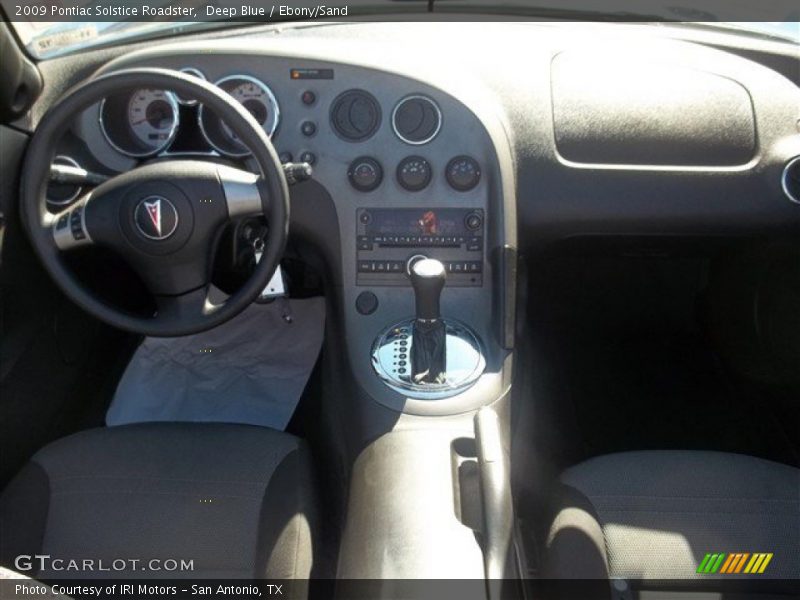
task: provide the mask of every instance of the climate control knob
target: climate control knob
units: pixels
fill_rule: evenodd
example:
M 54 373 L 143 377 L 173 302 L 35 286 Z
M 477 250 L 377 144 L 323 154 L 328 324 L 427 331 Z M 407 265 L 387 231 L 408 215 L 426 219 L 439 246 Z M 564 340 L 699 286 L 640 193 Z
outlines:
M 476 160 L 468 156 L 457 156 L 449 161 L 446 167 L 445 172 L 446 179 L 451 187 L 456 190 L 464 192 L 473 189 L 479 183 L 481 175 L 480 166 Z
M 361 157 L 354 160 L 350 165 L 348 171 L 348 178 L 352 186 L 357 190 L 364 192 L 368 192 L 377 188 L 381 183 L 383 176 L 383 169 L 378 161 L 370 157 Z
M 430 164 L 425 158 L 418 156 L 409 156 L 402 160 L 397 168 L 397 178 L 400 185 L 405 189 L 409 191 L 419 191 L 423 189 L 430 183 L 432 176 L 432 169 Z

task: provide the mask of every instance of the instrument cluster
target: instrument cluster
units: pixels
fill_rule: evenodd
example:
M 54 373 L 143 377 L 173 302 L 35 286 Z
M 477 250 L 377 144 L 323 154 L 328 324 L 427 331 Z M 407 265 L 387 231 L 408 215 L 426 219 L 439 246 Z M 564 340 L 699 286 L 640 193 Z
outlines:
M 206 110 L 193 99 L 181 97 L 171 91 L 154 89 L 138 89 L 134 91 L 110 95 L 100 105 L 100 127 L 103 135 L 111 146 L 124 155 L 136 158 L 144 158 L 170 151 L 177 145 L 177 138 L 200 138 L 199 143 L 190 143 L 193 149 L 210 153 L 214 152 L 231 157 L 244 157 L 250 152 L 238 139 L 235 133 L 212 111 Z M 272 137 L 278 127 L 280 119 L 280 108 L 273 92 L 264 82 L 248 75 L 229 75 L 214 83 L 242 104 L 261 125 L 267 135 Z M 185 73 L 198 77 L 204 77 L 199 70 L 186 68 Z

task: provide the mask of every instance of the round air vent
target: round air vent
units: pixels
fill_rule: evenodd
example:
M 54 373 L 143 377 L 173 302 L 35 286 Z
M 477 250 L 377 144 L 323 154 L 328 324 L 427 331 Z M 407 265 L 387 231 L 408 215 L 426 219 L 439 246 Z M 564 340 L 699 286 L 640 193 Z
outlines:
M 375 98 L 370 94 L 362 90 L 350 90 L 341 94 L 334 101 L 330 112 L 331 124 L 335 132 L 342 138 L 348 141 L 357 142 L 366 140 L 376 132 L 380 124 L 381 116 L 380 106 Z
M 782 177 L 782 183 L 783 191 L 791 201 L 800 204 L 800 156 L 798 156 L 788 162 L 784 169 Z
M 413 95 L 402 99 L 395 108 L 392 115 L 392 126 L 397 136 L 405 142 L 414 145 L 424 144 L 432 140 L 438 133 L 442 124 L 442 114 L 437 104 L 431 99 L 425 96 Z

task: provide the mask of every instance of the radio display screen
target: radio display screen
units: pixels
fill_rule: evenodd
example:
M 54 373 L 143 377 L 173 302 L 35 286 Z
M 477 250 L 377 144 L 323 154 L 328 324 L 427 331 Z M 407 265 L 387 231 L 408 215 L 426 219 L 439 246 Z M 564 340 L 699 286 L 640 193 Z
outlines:
M 465 225 L 464 218 L 469 211 L 461 209 L 387 209 L 389 210 L 371 210 L 371 221 L 366 227 L 367 235 L 418 236 L 459 236 L 472 235 Z

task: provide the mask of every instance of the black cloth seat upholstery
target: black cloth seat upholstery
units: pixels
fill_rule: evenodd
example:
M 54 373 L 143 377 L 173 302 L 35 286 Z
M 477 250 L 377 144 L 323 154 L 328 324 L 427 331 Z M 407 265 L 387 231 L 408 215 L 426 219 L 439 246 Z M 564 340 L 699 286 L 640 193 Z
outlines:
M 89 430 L 61 439 L 40 450 L 8 486 L 0 499 L 0 560 L 3 565 L 32 577 L 45 578 L 109 576 L 95 571 L 100 560 L 107 567 L 118 560 L 140 560 L 112 573 L 119 577 L 263 578 L 278 579 L 307 578 L 312 574 L 315 519 L 310 454 L 304 443 L 294 436 L 265 428 L 241 425 L 188 423 L 154 423 Z M 48 565 L 35 564 L 32 570 L 21 569 L 14 559 L 20 555 L 50 555 Z M 94 570 L 77 572 L 64 569 L 68 561 L 94 560 Z M 192 561 L 192 568 L 164 571 L 174 566 L 166 560 Z M 158 559 L 159 572 L 140 570 L 152 559 Z
M 699 451 L 643 451 L 609 455 L 591 459 L 566 471 L 561 478 L 561 491 L 547 541 L 546 576 L 554 578 L 653 580 L 690 580 L 705 584 L 726 577 L 695 573 L 706 553 L 772 553 L 773 557 L 763 574 L 748 575 L 739 572 L 737 579 L 769 579 L 779 587 L 782 580 L 795 591 L 800 574 L 800 469 L 744 455 Z

